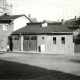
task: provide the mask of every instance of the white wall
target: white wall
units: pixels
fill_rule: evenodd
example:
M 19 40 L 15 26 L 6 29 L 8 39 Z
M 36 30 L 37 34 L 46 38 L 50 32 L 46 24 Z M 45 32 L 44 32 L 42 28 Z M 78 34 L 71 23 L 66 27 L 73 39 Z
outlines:
M 24 16 L 21 17 L 14 20 L 14 31 L 25 26 L 28 21 L 29 23 L 29 20 Z
M 74 46 L 73 39 L 73 35 L 45 35 L 47 36 L 42 35 L 39 35 L 38 38 L 38 46 L 39 46 L 43 44 L 45 45 L 45 52 L 51 54 L 74 54 Z M 62 44 L 61 41 L 61 37 L 65 37 L 65 44 Z M 53 44 L 53 37 L 56 37 L 56 44 Z M 44 41 L 43 39 L 42 41 L 42 37 L 44 36 Z
M 47 36 L 46 46 L 47 52 L 51 51 L 54 55 L 56 53 L 61 54 L 70 54 L 74 53 L 74 47 L 73 40 L 73 36 L 71 35 L 56 35 L 52 36 Z M 65 44 L 62 44 L 61 41 L 61 37 L 65 37 Z M 53 37 L 56 37 L 56 44 L 53 44 Z

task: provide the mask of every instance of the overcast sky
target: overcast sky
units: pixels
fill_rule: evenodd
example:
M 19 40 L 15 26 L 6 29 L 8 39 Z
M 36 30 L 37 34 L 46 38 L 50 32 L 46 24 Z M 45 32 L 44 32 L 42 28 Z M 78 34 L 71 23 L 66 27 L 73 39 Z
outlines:
M 59 20 L 64 19 L 68 19 L 73 18 L 76 16 L 74 15 L 79 16 L 80 16 L 80 0 L 7 0 L 8 3 L 13 5 L 14 6 L 13 9 L 13 14 L 26 14 L 27 17 L 30 13 L 31 15 L 31 17 L 35 17 L 39 20 L 38 21 L 46 20 L 50 20 L 55 21 L 59 19 Z

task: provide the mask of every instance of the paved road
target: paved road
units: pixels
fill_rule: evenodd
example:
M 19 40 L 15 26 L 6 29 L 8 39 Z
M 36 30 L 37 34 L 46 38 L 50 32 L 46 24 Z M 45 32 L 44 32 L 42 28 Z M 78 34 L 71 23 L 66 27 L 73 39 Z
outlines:
M 27 64 L 33 66 L 35 66 L 47 69 L 47 70 L 51 70 L 60 71 L 66 73 L 73 74 L 79 76 L 80 76 L 80 55 L 52 55 L 38 54 L 25 54 L 21 53 L 23 54 L 19 53 L 4 53 L 6 54 L 1 54 L 0 57 L 1 60 L 9 61 L 14 62 L 22 63 L 23 64 Z

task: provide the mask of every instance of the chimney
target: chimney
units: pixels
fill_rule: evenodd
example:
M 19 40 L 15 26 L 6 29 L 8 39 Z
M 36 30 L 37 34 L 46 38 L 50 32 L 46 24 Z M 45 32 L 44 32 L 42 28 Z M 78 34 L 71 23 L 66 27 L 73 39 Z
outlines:
M 75 16 L 75 20 L 77 20 L 77 16 Z
M 10 9 L 9 14 L 10 15 L 14 14 L 12 13 L 13 11 L 13 5 L 10 5 Z
M 66 23 L 65 22 L 64 19 L 61 19 L 62 24 Z
M 31 15 L 29 13 L 28 17 L 31 18 Z

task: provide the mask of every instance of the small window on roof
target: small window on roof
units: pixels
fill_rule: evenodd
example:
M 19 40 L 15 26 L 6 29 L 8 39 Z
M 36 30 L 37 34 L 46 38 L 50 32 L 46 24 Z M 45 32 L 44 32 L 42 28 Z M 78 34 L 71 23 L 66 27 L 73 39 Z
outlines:
M 46 22 L 44 23 L 42 23 L 42 27 L 47 27 L 48 25 Z

